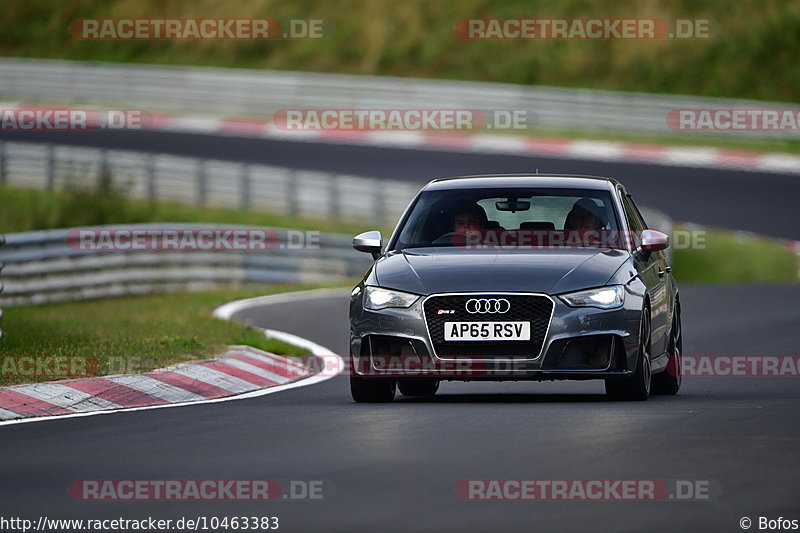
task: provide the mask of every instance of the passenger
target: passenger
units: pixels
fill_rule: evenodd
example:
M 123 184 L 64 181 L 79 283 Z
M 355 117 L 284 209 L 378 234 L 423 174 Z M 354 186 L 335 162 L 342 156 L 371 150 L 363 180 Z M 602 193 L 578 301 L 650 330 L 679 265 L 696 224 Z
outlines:
M 604 244 L 604 238 L 614 237 L 600 234 L 607 223 L 607 218 L 603 209 L 593 200 L 589 198 L 583 198 L 575 202 L 566 219 L 564 225 L 565 238 L 567 246 L 599 246 Z
M 597 205 L 596 202 L 589 198 L 583 198 L 575 202 L 564 223 L 564 228 L 566 231 L 577 230 L 593 230 L 597 231 L 603 228 L 607 222 L 605 214 L 602 208 Z

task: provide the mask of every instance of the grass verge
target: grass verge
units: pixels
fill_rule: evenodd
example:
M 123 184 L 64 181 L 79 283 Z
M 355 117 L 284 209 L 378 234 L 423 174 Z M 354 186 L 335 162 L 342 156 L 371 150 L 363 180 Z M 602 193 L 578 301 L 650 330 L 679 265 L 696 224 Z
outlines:
M 154 202 L 129 198 L 122 191 L 115 189 L 90 190 L 83 188 L 72 188 L 56 191 L 48 191 L 6 186 L 0 186 L 0 232 L 5 233 L 95 225 L 158 222 L 235 224 L 280 227 L 304 230 L 322 230 L 335 233 L 356 234 L 373 228 L 352 222 L 338 222 L 243 210 L 188 205 L 171 202 Z
M 328 232 L 354 234 L 371 229 L 354 222 L 335 222 L 270 213 L 189 205 L 172 202 L 153 202 L 126 197 L 122 191 L 115 190 L 72 188 L 60 191 L 46 191 L 16 187 L 1 186 L 0 191 L 0 229 L 3 233 L 107 224 L 129 224 L 149 222 L 193 222 L 266 226 L 307 230 L 324 230 Z
M 704 249 L 674 249 L 672 258 L 673 274 L 678 282 L 713 283 L 756 282 L 760 283 L 775 282 L 797 283 L 799 278 L 800 258 L 787 246 L 786 241 L 761 236 L 748 233 L 717 229 L 706 229 Z M 676 229 L 685 229 L 678 226 Z
M 53 304 L 42 306 L 23 306 L 4 309 L 3 326 L 5 334 L 0 345 L 0 353 L 4 367 L 0 373 L 0 386 L 63 379 L 70 375 L 19 376 L 20 367 L 11 356 L 74 356 L 87 362 L 87 373 L 103 375 L 147 371 L 184 361 L 206 359 L 224 351 L 225 346 L 241 344 L 280 354 L 304 355 L 308 352 L 283 342 L 265 338 L 262 333 L 238 323 L 214 318 L 210 315 L 217 306 L 233 300 L 312 287 L 288 285 L 254 285 L 239 288 L 192 293 L 179 293 Z

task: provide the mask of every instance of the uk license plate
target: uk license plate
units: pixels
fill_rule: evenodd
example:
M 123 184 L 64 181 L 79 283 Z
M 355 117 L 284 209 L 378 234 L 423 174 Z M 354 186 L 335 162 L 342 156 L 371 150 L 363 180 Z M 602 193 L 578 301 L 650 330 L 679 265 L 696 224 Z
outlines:
M 506 340 L 525 341 L 530 340 L 530 323 L 526 321 L 516 321 L 514 322 L 445 322 L 444 327 L 444 335 L 445 341 L 493 341 Z

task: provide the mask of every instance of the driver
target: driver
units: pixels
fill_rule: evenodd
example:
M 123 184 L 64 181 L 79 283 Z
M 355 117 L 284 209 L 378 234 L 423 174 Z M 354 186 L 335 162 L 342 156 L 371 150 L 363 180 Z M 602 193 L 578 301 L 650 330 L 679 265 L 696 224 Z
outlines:
M 483 208 L 476 203 L 466 201 L 458 204 L 452 208 L 450 212 L 454 213 L 453 220 L 453 232 L 457 234 L 466 234 L 467 232 L 485 229 L 488 218 Z

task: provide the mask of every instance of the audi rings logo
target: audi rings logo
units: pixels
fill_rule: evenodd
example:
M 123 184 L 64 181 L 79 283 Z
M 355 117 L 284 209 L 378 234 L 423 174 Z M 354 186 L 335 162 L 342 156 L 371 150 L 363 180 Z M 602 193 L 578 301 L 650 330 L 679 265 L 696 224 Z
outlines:
M 467 301 L 465 307 L 466 311 L 472 314 L 480 313 L 483 314 L 500 314 L 507 313 L 510 309 L 510 302 L 505 299 L 486 299 L 482 298 L 478 299 L 474 298 Z

